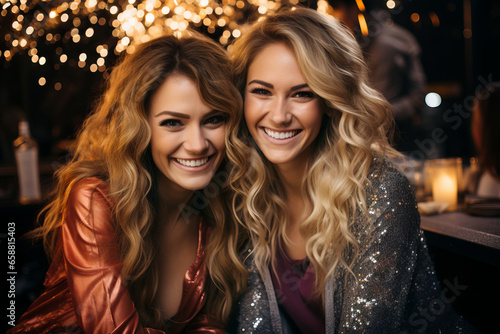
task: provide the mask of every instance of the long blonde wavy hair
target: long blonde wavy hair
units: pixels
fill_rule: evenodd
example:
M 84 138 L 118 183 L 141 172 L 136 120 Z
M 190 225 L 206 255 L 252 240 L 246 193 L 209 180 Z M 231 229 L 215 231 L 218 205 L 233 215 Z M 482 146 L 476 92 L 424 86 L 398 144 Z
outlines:
M 169 75 L 180 73 L 190 78 L 197 84 L 201 97 L 208 106 L 224 113 L 227 117 L 225 138 L 227 159 L 238 160 L 234 146 L 241 145 L 235 130 L 241 118 L 241 98 L 232 81 L 232 68 L 225 50 L 207 37 L 192 33 L 185 37 L 164 36 L 140 45 L 133 54 L 126 55 L 112 71 L 105 91 L 93 113 L 87 118 L 77 138 L 77 145 L 72 160 L 56 172 L 57 182 L 53 201 L 43 210 L 44 224 L 31 234 L 36 237 L 43 237 L 45 249 L 50 259 L 54 254 L 59 228 L 64 222 L 68 197 L 75 184 L 84 178 L 96 176 L 109 185 L 109 196 L 114 204 L 113 212 L 117 239 L 123 264 L 122 275 L 127 281 L 129 290 L 137 308 L 143 325 L 161 329 L 164 324 L 156 298 L 159 276 L 155 259 L 158 248 L 155 234 L 156 192 L 154 178 L 156 167 L 152 160 L 150 146 L 151 131 L 148 122 L 148 105 L 151 97 L 155 91 Z M 227 203 L 230 188 L 218 181 L 219 196 L 204 196 L 208 204 L 200 209 L 200 213 L 212 229 L 207 254 L 207 268 L 215 288 L 210 288 L 208 306 L 219 318 L 226 319 L 232 302 L 232 297 L 241 289 L 245 279 L 244 269 L 239 263 L 235 252 L 237 240 L 235 226 L 227 221 L 230 214 Z M 224 160 L 216 175 L 220 178 L 227 168 L 228 161 Z
M 270 44 L 283 43 L 292 50 L 308 85 L 322 100 L 325 110 L 322 128 L 314 144 L 314 152 L 307 166 L 303 182 L 303 188 L 306 194 L 306 210 L 299 230 L 306 241 L 306 252 L 316 272 L 317 293 L 322 294 L 326 279 L 340 264 L 349 269 L 353 256 L 359 249 L 351 228 L 356 213 L 359 209 L 366 214 L 365 199 L 365 189 L 368 172 L 374 155 L 396 153 L 390 146 L 387 138 L 393 126 L 392 112 L 387 101 L 368 84 L 368 72 L 360 48 L 351 33 L 335 19 L 331 19 L 313 10 L 295 7 L 272 14 L 249 29 L 233 46 L 232 57 L 237 87 L 244 95 L 248 69 L 257 54 Z M 288 219 L 284 188 L 273 166 L 260 151 L 248 131 L 243 120 L 237 134 L 246 145 L 244 155 L 249 158 L 236 162 L 231 183 L 235 193 L 233 200 L 233 210 L 240 224 L 247 228 L 253 242 L 255 263 L 261 271 L 271 263 L 283 241 L 286 241 L 285 226 Z

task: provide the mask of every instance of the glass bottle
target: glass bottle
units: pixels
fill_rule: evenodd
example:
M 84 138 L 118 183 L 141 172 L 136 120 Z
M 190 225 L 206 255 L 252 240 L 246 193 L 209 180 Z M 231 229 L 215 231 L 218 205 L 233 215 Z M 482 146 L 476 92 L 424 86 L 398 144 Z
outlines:
M 14 147 L 19 183 L 19 199 L 21 203 L 26 204 L 39 201 L 41 200 L 41 192 L 38 159 L 38 147 L 36 142 L 30 135 L 29 123 L 26 121 L 22 121 L 18 123 L 19 135 L 14 142 Z

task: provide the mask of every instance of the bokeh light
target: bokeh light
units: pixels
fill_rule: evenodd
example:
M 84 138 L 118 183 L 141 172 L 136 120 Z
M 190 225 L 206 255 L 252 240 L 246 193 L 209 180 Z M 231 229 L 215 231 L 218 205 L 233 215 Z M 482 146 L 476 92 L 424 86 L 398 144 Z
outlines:
M 206 34 L 225 45 L 241 35 L 248 27 L 248 23 L 256 20 L 281 4 L 281 0 L 81 0 L 57 1 L 0 0 L 3 38 L 0 44 L 0 55 L 8 62 L 15 56 L 30 51 L 31 61 L 40 65 L 42 57 L 53 68 L 59 68 L 63 64 L 96 72 L 102 72 L 106 70 L 105 58 L 111 55 L 119 55 L 124 52 L 130 53 L 141 43 L 168 33 L 183 34 L 190 29 Z M 90 53 L 89 47 L 94 48 L 105 43 L 106 47 Z M 83 53 L 87 54 L 85 61 L 79 56 Z
M 425 102 L 428 107 L 435 108 L 439 107 L 441 105 L 442 99 L 440 95 L 434 92 L 430 92 L 432 93 L 428 93 L 425 97 Z

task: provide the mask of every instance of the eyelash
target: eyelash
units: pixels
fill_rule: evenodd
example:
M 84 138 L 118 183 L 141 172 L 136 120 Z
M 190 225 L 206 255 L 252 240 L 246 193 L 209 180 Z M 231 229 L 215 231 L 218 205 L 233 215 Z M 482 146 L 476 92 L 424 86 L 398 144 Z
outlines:
M 292 97 L 295 97 L 307 99 L 311 99 L 315 97 L 315 94 L 311 91 L 298 91 L 293 94 Z M 269 90 L 262 88 L 255 88 L 251 90 L 250 93 L 260 95 L 269 95 L 271 94 Z
M 160 126 L 163 126 L 171 128 L 183 125 L 181 121 L 176 119 L 167 119 L 160 122 Z
M 300 91 L 295 93 L 294 92 L 293 96 L 296 96 L 300 98 L 307 98 L 309 99 L 314 97 L 316 95 L 313 92 L 309 91 Z
M 215 115 L 208 118 L 204 121 L 204 124 L 209 124 L 214 125 L 226 122 L 227 118 L 225 115 Z
M 267 89 L 261 88 L 255 88 L 251 90 L 252 95 L 253 94 L 264 95 L 269 95 L 270 93 Z
M 205 125 L 216 125 L 227 122 L 227 116 L 223 115 L 214 115 L 206 119 L 203 123 Z M 176 128 L 180 127 L 185 124 L 183 124 L 181 120 L 175 119 L 167 119 L 160 122 L 160 126 L 165 127 L 172 128 Z

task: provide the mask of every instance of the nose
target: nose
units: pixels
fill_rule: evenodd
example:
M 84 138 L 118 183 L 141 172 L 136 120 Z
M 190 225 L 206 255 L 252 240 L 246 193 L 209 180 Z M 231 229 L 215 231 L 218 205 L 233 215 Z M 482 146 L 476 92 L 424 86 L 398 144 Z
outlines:
M 284 97 L 276 97 L 272 104 L 271 102 L 269 113 L 270 119 L 273 123 L 277 127 L 290 124 L 293 116 L 290 112 L 289 107 L 287 103 L 287 99 Z
M 186 132 L 186 136 L 184 145 L 186 150 L 191 153 L 196 154 L 201 154 L 205 153 L 209 146 L 209 142 L 204 133 L 202 128 L 199 126 L 193 126 L 190 130 Z

